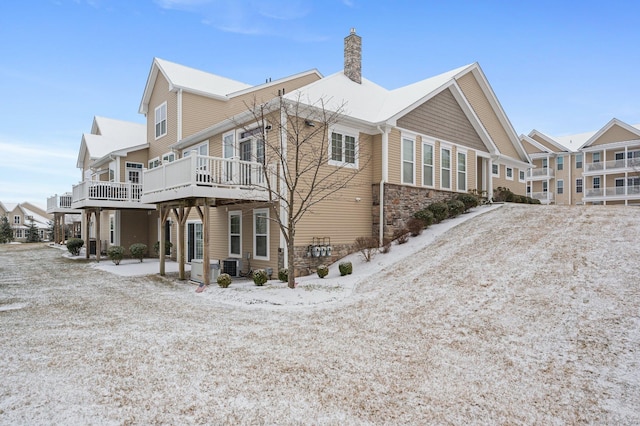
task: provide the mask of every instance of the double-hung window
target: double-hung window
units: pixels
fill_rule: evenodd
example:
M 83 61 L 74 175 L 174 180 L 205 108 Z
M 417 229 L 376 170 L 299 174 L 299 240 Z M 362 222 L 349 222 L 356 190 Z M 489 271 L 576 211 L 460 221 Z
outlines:
M 525 182 L 525 171 L 521 170 L 519 170 L 519 181 L 521 182 Z
M 492 164 L 492 176 L 497 177 L 499 177 L 499 165 L 497 164 Z
M 593 177 L 593 182 L 592 180 L 593 185 L 593 189 L 600 189 L 600 185 L 601 185 L 600 181 L 600 177 Z
M 14 215 L 14 219 L 13 223 L 19 225 L 21 222 L 21 217 L 18 215 Z
M 159 106 L 155 110 L 155 138 L 157 139 L 167 134 L 167 103 L 165 102 Z
M 563 194 L 564 187 L 564 183 L 563 180 L 558 180 L 557 183 L 557 194 Z
M 451 150 L 448 148 L 441 148 L 441 168 L 440 166 L 441 174 L 440 172 L 441 178 L 441 189 L 451 189 Z
M 413 185 L 415 182 L 415 141 L 408 137 L 402 137 L 402 184 L 408 184 Z
M 457 187 L 458 191 L 466 191 L 466 153 L 462 152 L 457 152 Z
M 434 146 L 423 142 L 422 148 L 423 166 L 423 185 L 425 186 L 434 187 Z
M 253 215 L 254 221 L 254 258 L 264 260 L 269 260 L 269 209 L 255 209 Z
M 242 253 L 241 237 L 242 211 L 230 211 L 229 214 L 229 255 L 233 257 L 241 257 Z
M 576 193 L 582 193 L 583 191 L 583 180 L 582 178 L 578 178 L 577 180 L 576 178 Z
M 576 169 L 581 169 L 583 166 L 583 156 L 580 152 L 580 154 L 576 154 L 575 161 L 575 165 Z
M 513 180 L 513 168 L 509 167 L 506 167 L 506 172 L 505 170 L 506 178 L 509 180 Z
M 329 164 L 337 166 L 357 167 L 357 156 L 358 142 L 354 132 L 351 132 L 335 129 L 330 132 L 331 135 L 329 159 Z
M 564 162 L 564 157 L 562 156 L 558 156 L 556 160 L 557 170 L 559 171 L 563 170 Z

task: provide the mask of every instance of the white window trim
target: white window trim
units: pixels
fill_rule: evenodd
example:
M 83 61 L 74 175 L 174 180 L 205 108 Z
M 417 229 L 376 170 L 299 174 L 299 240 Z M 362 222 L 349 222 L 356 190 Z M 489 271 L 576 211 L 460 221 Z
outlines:
M 584 157 L 582 153 L 578 154 L 576 154 L 575 158 L 574 165 L 576 169 L 582 169 L 584 166 Z M 580 161 L 581 166 L 579 168 L 578 165 L 578 158 L 582 159 Z
M 161 162 L 162 164 L 166 163 L 169 163 L 175 161 L 176 156 L 175 152 L 168 152 L 164 154 L 163 153 Z
M 500 164 L 496 163 L 492 163 L 492 169 L 491 174 L 492 172 L 492 177 L 500 177 Z M 496 166 L 497 172 L 498 173 L 493 173 L 493 166 Z
M 154 113 L 154 130 L 155 140 L 159 139 L 167 135 L 168 129 L 168 113 L 167 102 L 165 101 L 157 107 L 155 108 Z M 160 110 L 164 107 L 165 116 L 164 118 L 165 124 L 164 129 L 164 133 L 158 134 L 156 129 L 157 125 L 163 121 L 164 120 L 158 121 L 157 120 L 157 116 L 158 110 Z
M 401 184 L 406 185 L 415 185 L 416 179 L 416 140 L 415 136 L 406 134 L 401 134 L 401 153 L 400 157 L 401 161 Z M 404 182 L 404 167 L 405 163 L 404 154 L 404 144 L 405 140 L 412 142 L 412 161 L 405 161 L 413 165 L 412 170 L 413 168 L 412 181 L 410 182 Z
M 232 130 L 228 132 L 227 132 L 222 135 L 222 157 L 225 158 L 232 158 L 238 156 L 236 142 L 236 131 Z M 225 147 L 229 144 L 231 146 L 232 154 L 231 156 L 227 156 L 225 151 Z M 224 141 L 229 137 L 231 137 L 231 141 L 230 144 Z
M 559 171 L 564 169 L 565 160 L 564 162 L 564 156 L 558 156 L 556 159 L 556 169 Z M 563 167 L 560 167 L 561 166 Z
M 341 126 L 336 126 L 329 129 L 328 138 L 328 164 L 333 166 L 358 169 L 359 167 L 359 131 L 354 129 Z M 354 163 L 350 163 L 344 162 L 345 154 L 345 147 L 346 145 L 343 139 L 342 156 L 343 161 L 337 161 L 332 159 L 332 133 L 337 133 L 343 136 L 349 136 L 354 138 Z
M 433 188 L 435 187 L 435 159 L 436 155 L 435 148 L 435 143 L 428 142 L 423 139 L 422 144 L 422 156 L 421 160 L 422 170 L 422 186 Z M 424 161 L 425 146 L 431 147 L 432 152 L 431 174 L 431 179 L 432 185 L 425 185 L 425 175 L 424 170 L 425 166 Z
M 524 183 L 526 179 L 526 171 L 518 169 L 519 182 Z
M 148 161 L 148 169 L 152 169 L 157 167 L 161 165 L 160 159 L 159 157 L 155 157 L 149 160 Z
M 270 217 L 268 208 L 262 208 L 260 209 L 254 209 L 253 212 L 253 258 L 257 260 L 261 260 L 270 261 Z M 266 227 L 267 225 L 266 234 L 266 240 L 267 256 L 258 256 L 256 250 L 257 246 L 256 241 L 256 222 L 256 216 L 262 213 L 266 213 Z
M 114 245 L 115 243 L 115 236 L 116 230 L 115 219 L 115 215 L 110 213 L 109 218 L 109 241 L 110 245 Z
M 456 153 L 456 162 L 455 166 L 456 172 L 456 191 L 461 192 L 467 192 L 468 184 L 468 158 L 467 151 L 458 149 Z M 460 189 L 459 185 L 458 174 L 461 173 L 458 167 L 459 166 L 458 161 L 458 157 L 459 153 L 463 155 L 465 160 L 464 183 L 464 189 Z
M 592 188 L 595 189 L 601 189 L 602 180 L 600 176 L 593 176 L 592 179 Z M 598 183 L 597 184 L 597 188 L 596 185 L 596 178 Z
M 229 241 L 228 246 L 228 251 L 229 257 L 236 258 L 242 258 L 242 212 L 243 211 L 228 211 L 228 239 Z M 231 218 L 234 216 L 238 216 L 240 219 L 240 227 L 239 236 L 240 242 L 239 253 L 231 253 Z
M 22 224 L 21 223 L 21 216 L 17 215 L 14 215 L 14 217 L 13 224 L 18 225 Z
M 453 151 L 451 146 L 445 145 L 441 145 L 440 148 L 440 189 L 447 190 L 452 190 L 452 170 L 453 160 L 452 155 Z M 449 187 L 444 187 L 442 183 L 443 174 L 443 170 L 449 170 Z M 442 156 L 444 150 L 449 151 L 449 168 L 445 169 L 443 166 L 443 154 Z
M 182 158 L 189 156 L 191 151 L 195 151 L 199 154 L 196 155 L 202 155 L 204 154 L 200 154 L 201 148 L 206 146 L 205 150 L 207 154 L 205 155 L 208 155 L 209 151 L 209 142 L 207 139 L 206 141 L 196 144 L 182 150 Z
M 506 166 L 505 167 L 505 179 L 513 181 L 514 179 L 514 168 Z M 509 169 L 511 172 L 511 176 L 509 176 Z
M 562 179 L 558 179 L 556 182 L 556 193 L 560 195 L 560 194 L 564 194 L 564 180 Z M 562 192 L 559 190 L 562 189 Z
M 575 189 L 576 187 L 576 193 L 584 193 L 584 182 L 583 178 L 577 178 L 576 180 L 576 184 Z M 582 190 L 578 191 L 578 189 L 579 188 Z M 578 185 L 578 182 L 580 182 L 580 185 Z

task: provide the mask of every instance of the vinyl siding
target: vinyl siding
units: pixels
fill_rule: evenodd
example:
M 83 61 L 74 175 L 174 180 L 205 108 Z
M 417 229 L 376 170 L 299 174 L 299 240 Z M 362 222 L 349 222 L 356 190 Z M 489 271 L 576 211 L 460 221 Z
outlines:
M 640 139 L 638 135 L 627 130 L 619 126 L 614 125 L 597 139 L 597 140 L 590 144 L 590 146 L 594 146 L 607 144 L 617 142 Z
M 505 130 L 477 81 L 473 73 L 468 73 L 457 79 L 458 84 L 484 127 L 496 145 L 501 154 L 517 159 L 521 159 Z
M 462 145 L 480 151 L 489 152 L 449 89 L 445 89 L 442 93 L 427 101 L 397 120 L 398 127 Z
M 147 117 L 147 140 L 150 145 L 149 152 L 149 159 L 159 157 L 170 151 L 169 146 L 177 141 L 177 95 L 173 92 L 169 92 L 169 85 L 162 73 L 158 73 L 150 99 Z M 156 140 L 155 135 L 155 109 L 166 101 L 167 103 L 167 134 Z

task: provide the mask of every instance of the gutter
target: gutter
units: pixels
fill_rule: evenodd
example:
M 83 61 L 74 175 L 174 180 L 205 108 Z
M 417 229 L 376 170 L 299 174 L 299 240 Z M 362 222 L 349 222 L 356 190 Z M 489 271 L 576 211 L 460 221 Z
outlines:
M 382 174 L 379 186 L 379 244 L 382 245 L 384 238 L 384 185 L 388 180 L 388 140 L 390 128 L 385 124 L 383 129 L 379 124 L 377 127 L 382 136 L 381 141 L 382 141 L 381 152 L 382 156 L 381 160 Z

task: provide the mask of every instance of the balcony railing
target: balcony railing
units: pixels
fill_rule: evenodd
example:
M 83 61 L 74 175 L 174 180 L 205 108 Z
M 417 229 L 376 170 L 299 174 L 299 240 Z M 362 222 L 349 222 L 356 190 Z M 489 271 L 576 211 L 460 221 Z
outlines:
M 553 202 L 554 200 L 554 193 L 552 192 L 531 192 L 530 197 L 541 201 L 542 202 L 546 201 L 547 202 Z
M 544 168 L 540 168 L 532 169 L 529 170 L 527 176 L 529 178 L 537 178 L 554 177 L 555 170 L 551 168 L 545 167 Z
M 144 171 L 144 183 L 143 194 L 145 195 L 193 186 L 203 187 L 217 187 L 247 189 L 263 189 L 265 182 L 265 166 L 258 162 L 243 161 L 236 157 L 232 158 L 224 158 L 196 155 L 192 155 L 175 161 L 163 164 L 158 167 Z
M 139 202 L 142 192 L 142 184 L 137 184 L 129 182 L 126 183 L 120 182 L 88 181 L 84 181 L 79 184 L 74 186 L 72 191 L 73 203 L 85 200 L 98 200 L 109 201 L 132 202 Z
M 51 211 L 57 209 L 71 209 L 72 198 L 71 194 L 68 193 L 63 195 L 58 196 L 57 194 L 51 197 L 47 197 L 47 211 Z
M 635 198 L 640 198 L 640 186 L 614 186 L 616 187 L 611 187 L 591 189 L 587 189 L 585 193 L 585 198 L 608 198 L 606 197 L 622 199 L 626 197 Z
M 624 171 L 626 169 L 636 170 L 640 170 L 640 158 L 628 158 L 626 159 L 621 159 L 602 162 L 590 163 L 585 163 L 585 172 L 611 171 L 614 172 Z

